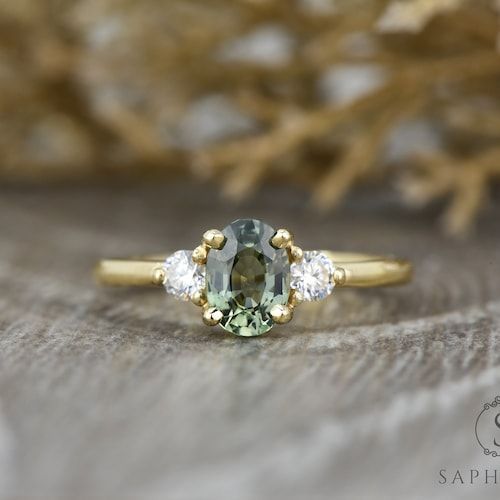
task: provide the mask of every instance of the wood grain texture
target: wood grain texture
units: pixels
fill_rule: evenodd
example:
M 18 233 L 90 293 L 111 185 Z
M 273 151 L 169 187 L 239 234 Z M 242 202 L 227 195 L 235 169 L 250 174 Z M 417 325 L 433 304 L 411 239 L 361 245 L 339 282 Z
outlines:
M 212 200 L 187 184 L 161 188 L 3 190 L 0 194 L 0 498 L 101 499 L 195 499 L 468 498 L 498 498 L 499 486 L 439 486 L 439 470 L 500 468 L 474 441 L 473 426 L 482 404 L 500 393 L 500 227 L 494 206 L 470 241 L 456 242 L 442 237 L 426 216 L 402 211 L 391 201 L 379 196 L 348 206 L 335 216 L 319 217 L 309 210 L 301 193 L 268 191 L 252 202 L 229 208 L 222 200 Z M 157 290 L 102 289 L 94 284 L 89 273 L 97 258 L 195 247 L 204 228 L 223 226 L 238 216 L 260 217 L 274 225 L 291 227 L 302 247 L 389 253 L 413 258 L 417 266 L 415 281 L 410 286 L 360 291 L 340 290 L 327 302 L 298 310 L 294 322 L 257 339 L 241 339 L 201 325 L 198 309 L 170 298 Z

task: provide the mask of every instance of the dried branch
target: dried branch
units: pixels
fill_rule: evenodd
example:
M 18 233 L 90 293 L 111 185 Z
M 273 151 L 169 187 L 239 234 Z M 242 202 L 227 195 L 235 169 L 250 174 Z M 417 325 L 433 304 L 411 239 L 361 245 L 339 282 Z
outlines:
M 188 174 L 200 179 L 218 178 L 226 195 L 234 199 L 247 196 L 270 178 L 300 183 L 311 189 L 314 203 L 323 209 L 335 207 L 357 184 L 376 177 L 378 182 L 399 183 L 404 201 L 424 205 L 442 197 L 451 200 L 443 218 L 447 231 L 456 234 L 467 230 L 498 179 L 500 124 L 500 70 L 498 8 L 497 0 L 379 0 L 322 2 L 266 0 L 173 0 L 160 4 L 154 1 L 96 0 L 58 2 L 57 10 L 50 0 L 28 0 L 21 2 L 2 2 L 0 15 L 0 180 L 7 182 L 78 180 L 108 175 L 137 176 Z M 385 147 L 394 134 L 415 120 L 434 133 L 433 145 L 427 152 L 422 144 L 410 144 L 395 160 L 385 156 Z

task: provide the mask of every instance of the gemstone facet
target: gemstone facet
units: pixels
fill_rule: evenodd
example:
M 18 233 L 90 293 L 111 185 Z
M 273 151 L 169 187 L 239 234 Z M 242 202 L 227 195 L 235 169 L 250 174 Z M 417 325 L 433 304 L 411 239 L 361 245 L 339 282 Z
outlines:
M 168 293 L 181 300 L 189 300 L 196 292 L 204 290 L 205 286 L 205 271 L 204 267 L 194 263 L 192 259 L 192 251 L 184 250 L 179 250 L 167 258 L 163 266 L 165 270 L 166 275 L 164 283 L 165 288 Z
M 329 258 L 323 253 L 316 251 L 304 251 L 302 262 L 291 265 L 291 287 L 299 292 L 305 301 L 317 301 L 325 298 L 330 295 L 334 287 L 333 275 L 335 270 L 335 267 Z
M 270 245 L 270 241 L 275 232 L 273 228 L 259 220 L 249 219 L 240 219 L 230 224 L 222 231 L 226 239 L 223 247 L 219 250 L 211 249 L 208 255 L 206 270 L 207 300 L 209 307 L 213 307 L 222 312 L 223 316 L 220 325 L 228 331 L 241 336 L 257 336 L 266 332 L 274 325 L 270 313 L 272 306 L 287 303 L 290 291 L 290 265 L 286 249 L 277 249 Z

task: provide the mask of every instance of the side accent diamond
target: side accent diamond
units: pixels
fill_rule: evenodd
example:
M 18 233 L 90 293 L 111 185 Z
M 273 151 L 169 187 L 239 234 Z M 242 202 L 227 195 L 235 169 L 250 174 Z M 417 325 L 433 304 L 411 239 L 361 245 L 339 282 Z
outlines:
M 195 292 L 205 289 L 205 267 L 194 263 L 192 259 L 192 251 L 184 250 L 179 250 L 167 258 L 164 264 L 166 275 L 164 285 L 167 292 L 177 298 L 186 301 L 190 299 Z
M 333 276 L 335 267 L 330 259 L 323 253 L 316 251 L 305 251 L 301 262 L 292 264 L 291 269 L 291 287 L 299 292 L 303 297 L 305 301 L 317 301 L 325 298 L 332 293 L 334 286 Z

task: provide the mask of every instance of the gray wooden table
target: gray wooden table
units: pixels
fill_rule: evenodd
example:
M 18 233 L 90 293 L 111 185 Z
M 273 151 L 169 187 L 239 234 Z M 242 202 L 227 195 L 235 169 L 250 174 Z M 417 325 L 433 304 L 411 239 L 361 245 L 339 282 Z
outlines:
M 499 498 L 500 484 L 449 485 L 455 471 L 500 469 L 500 460 L 484 455 L 474 436 L 474 424 L 483 404 L 500 394 L 500 211 L 492 206 L 472 239 L 458 243 L 439 234 L 433 214 L 405 212 L 383 196 L 352 202 L 335 215 L 319 217 L 307 207 L 304 197 L 298 192 L 263 192 L 256 200 L 233 207 L 202 194 L 203 188 L 174 185 L 162 188 L 3 189 L 0 193 L 0 498 L 95 499 L 205 499 L 470 498 Z M 394 253 L 414 259 L 417 269 L 414 283 L 406 287 L 359 291 L 339 290 L 327 303 L 299 310 L 293 323 L 256 339 L 239 338 L 202 326 L 197 308 L 168 298 L 161 290 L 101 289 L 94 284 L 89 271 L 98 257 L 195 247 L 204 228 L 223 226 L 238 216 L 260 217 L 274 225 L 290 226 L 302 247 Z M 446 469 L 447 484 L 439 484 L 441 469 Z

